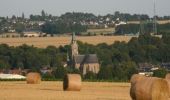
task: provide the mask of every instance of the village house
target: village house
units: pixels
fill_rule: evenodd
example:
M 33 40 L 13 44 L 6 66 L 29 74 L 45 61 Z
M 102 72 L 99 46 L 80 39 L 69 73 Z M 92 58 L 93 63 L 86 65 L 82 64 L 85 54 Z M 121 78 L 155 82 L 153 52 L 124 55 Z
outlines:
M 153 72 L 154 70 L 158 70 L 160 68 L 155 66 L 155 65 L 148 63 L 139 63 L 139 67 L 138 70 L 139 74 L 147 76 L 152 76 L 153 74 Z
M 153 74 L 152 68 L 153 68 L 155 67 L 151 64 L 147 63 L 139 63 L 139 67 L 138 70 L 139 74 L 147 76 L 152 76 Z
M 53 70 L 51 69 L 53 68 L 47 67 L 42 67 L 44 68 L 40 69 L 40 72 L 43 74 L 51 74 Z
M 75 68 L 80 70 L 80 72 L 84 75 L 88 73 L 88 72 L 92 72 L 96 74 L 99 72 L 100 67 L 97 55 L 95 54 L 90 54 L 82 55 L 84 54 L 79 54 L 78 50 L 78 46 L 77 42 L 75 38 L 75 34 L 73 32 L 71 44 L 72 60 L 72 64 Z
M 166 70 L 170 71 L 170 63 L 162 63 L 159 65 L 163 68 L 168 69 Z

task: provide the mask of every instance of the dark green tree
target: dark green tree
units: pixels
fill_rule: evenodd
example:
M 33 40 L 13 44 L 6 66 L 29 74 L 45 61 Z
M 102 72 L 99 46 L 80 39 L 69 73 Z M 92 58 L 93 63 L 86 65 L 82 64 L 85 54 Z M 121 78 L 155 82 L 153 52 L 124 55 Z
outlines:
M 89 73 L 88 71 L 84 77 L 85 79 L 94 80 L 98 77 L 97 76 L 95 73 L 89 71 Z
M 16 32 L 21 33 L 25 30 L 25 26 L 23 24 L 19 23 L 18 22 L 15 26 L 15 28 Z
M 0 70 L 5 69 L 11 68 L 10 67 L 9 63 L 2 60 L 0 60 Z
M 113 78 L 113 72 L 112 74 L 113 70 L 112 72 L 113 68 L 110 66 L 102 66 L 100 69 L 100 70 L 98 74 L 97 78 L 101 80 L 112 80 Z
M 54 75 L 56 79 L 63 79 L 64 77 L 67 73 L 67 72 L 66 68 L 62 67 L 57 67 L 57 69 L 53 72 L 53 76 Z
M 153 76 L 156 77 L 165 78 L 165 77 L 168 72 L 166 69 L 162 68 L 159 69 L 154 71 L 153 72 Z

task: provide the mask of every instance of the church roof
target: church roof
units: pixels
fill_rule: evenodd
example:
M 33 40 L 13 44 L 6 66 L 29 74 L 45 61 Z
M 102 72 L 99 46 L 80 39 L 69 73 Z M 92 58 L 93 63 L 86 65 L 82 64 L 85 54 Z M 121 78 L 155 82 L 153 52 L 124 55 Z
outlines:
M 90 63 L 98 63 L 98 59 L 96 54 L 88 54 L 86 55 L 75 55 L 74 57 L 75 63 L 81 64 Z

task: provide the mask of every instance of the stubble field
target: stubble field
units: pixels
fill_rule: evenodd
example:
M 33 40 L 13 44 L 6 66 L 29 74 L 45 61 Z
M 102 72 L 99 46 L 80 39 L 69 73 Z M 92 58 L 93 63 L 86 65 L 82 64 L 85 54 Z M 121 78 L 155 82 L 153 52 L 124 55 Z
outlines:
M 62 82 L 43 82 L 40 84 L 26 84 L 26 82 L 0 82 L 0 100 L 131 100 L 130 95 L 129 97 L 130 84 L 128 83 L 115 83 L 109 82 L 111 83 L 105 82 L 83 82 L 82 86 L 82 90 L 80 92 L 64 91 L 63 92 L 62 86 Z
M 50 45 L 58 47 L 62 45 L 62 46 L 67 45 L 69 45 L 71 42 L 71 36 L 63 36 L 59 37 L 40 37 L 24 38 L 0 38 L 0 44 L 8 44 L 10 46 L 19 46 L 25 44 L 29 45 L 33 45 L 33 46 L 41 48 L 45 48 Z M 112 44 L 113 43 L 116 41 L 123 41 L 127 42 L 134 36 L 76 36 L 76 38 L 78 41 L 82 41 L 83 43 L 87 43 L 91 44 L 96 45 L 100 43 Z

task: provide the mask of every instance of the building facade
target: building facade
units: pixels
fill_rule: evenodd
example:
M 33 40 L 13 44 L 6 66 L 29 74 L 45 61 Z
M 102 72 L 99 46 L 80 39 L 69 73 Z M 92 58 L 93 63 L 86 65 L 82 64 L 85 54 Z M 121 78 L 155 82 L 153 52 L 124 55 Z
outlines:
M 75 68 L 80 70 L 80 72 L 84 75 L 88 73 L 88 72 L 92 72 L 96 74 L 99 72 L 100 68 L 100 67 L 97 55 L 95 54 L 90 54 L 82 55 L 82 54 L 80 55 L 78 51 L 78 46 L 75 36 L 74 32 L 72 36 L 71 46 L 72 60 L 72 64 Z

